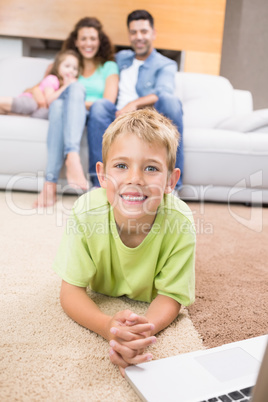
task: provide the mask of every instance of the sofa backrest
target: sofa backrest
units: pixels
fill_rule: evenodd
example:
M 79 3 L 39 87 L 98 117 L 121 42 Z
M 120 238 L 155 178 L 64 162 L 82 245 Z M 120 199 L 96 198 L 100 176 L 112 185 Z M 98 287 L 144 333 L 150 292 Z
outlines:
M 16 57 L 12 58 L 6 58 L 0 60 L 0 96 L 16 96 L 23 92 L 26 89 L 32 87 L 40 82 L 44 76 L 47 66 L 53 62 L 53 60 L 39 58 L 25 57 Z
M 234 89 L 228 80 L 224 77 L 204 74 L 178 72 L 176 75 L 176 94 L 180 99 L 182 101 L 184 114 L 184 124 L 186 127 L 201 128 L 214 128 L 222 121 L 232 116 L 234 112 Z
M 204 74 L 178 72 L 176 75 L 176 95 L 182 100 L 184 115 L 184 125 L 188 127 L 207 128 L 214 128 L 223 121 L 233 116 L 235 107 L 234 92 L 233 88 L 229 81 L 222 77 Z M 18 95 L 26 89 L 35 85 L 43 78 L 47 67 L 53 60 L 29 57 L 19 57 L 15 58 L 0 59 L 0 96 L 14 96 Z

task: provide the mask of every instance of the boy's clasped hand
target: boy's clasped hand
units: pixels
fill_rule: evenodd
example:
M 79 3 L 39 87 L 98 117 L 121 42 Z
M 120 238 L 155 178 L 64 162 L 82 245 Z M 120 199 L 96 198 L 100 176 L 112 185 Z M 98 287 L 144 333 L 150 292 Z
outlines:
M 154 333 L 154 324 L 149 323 L 147 318 L 144 316 L 140 316 L 129 310 L 124 310 L 115 314 L 110 323 L 110 333 L 111 335 L 109 343 L 111 347 L 109 353 L 111 362 L 119 366 L 121 374 L 124 376 L 124 369 L 129 365 L 142 363 L 153 359 L 152 353 L 144 353 L 145 348 L 156 342 L 156 337 L 151 335 Z

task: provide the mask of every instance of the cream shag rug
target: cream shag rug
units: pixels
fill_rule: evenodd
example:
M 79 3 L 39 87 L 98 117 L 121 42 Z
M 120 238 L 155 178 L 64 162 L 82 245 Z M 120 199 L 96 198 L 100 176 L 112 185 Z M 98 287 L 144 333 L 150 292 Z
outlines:
M 30 208 L 37 194 L 15 192 L 11 193 L 0 192 L 1 247 L 0 262 L 1 288 L 1 316 L 0 326 L 1 330 L 0 381 L 0 400 L 5 402 L 18 401 L 138 401 L 136 394 L 120 374 L 118 369 L 110 361 L 108 355 L 109 345 L 103 338 L 73 322 L 62 310 L 59 301 L 60 278 L 52 271 L 51 267 L 63 232 L 66 219 L 76 198 L 72 196 L 61 198 L 54 208 L 37 211 Z M 155 359 L 158 359 L 204 348 L 201 338 L 195 329 L 188 315 L 187 309 L 183 308 L 177 320 L 158 335 L 158 342 L 150 348 Z M 125 298 L 115 299 L 96 294 L 90 294 L 96 303 L 107 313 L 112 314 L 119 310 L 129 308 L 140 314 L 146 312 L 147 304 L 133 301 Z

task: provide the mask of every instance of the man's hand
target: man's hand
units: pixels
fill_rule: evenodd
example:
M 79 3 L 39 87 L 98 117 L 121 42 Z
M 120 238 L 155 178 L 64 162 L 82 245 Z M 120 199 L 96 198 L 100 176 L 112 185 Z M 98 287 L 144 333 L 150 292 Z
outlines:
M 121 109 L 116 111 L 115 115 L 117 116 L 115 117 L 119 117 L 119 116 L 128 112 L 131 112 L 137 110 L 137 107 L 135 101 L 129 103 Z
M 141 108 L 153 106 L 158 100 L 158 96 L 154 94 L 150 94 L 142 97 L 140 97 L 130 102 L 121 109 L 116 112 L 116 117 L 118 117 L 123 114 L 125 113 L 134 111 Z

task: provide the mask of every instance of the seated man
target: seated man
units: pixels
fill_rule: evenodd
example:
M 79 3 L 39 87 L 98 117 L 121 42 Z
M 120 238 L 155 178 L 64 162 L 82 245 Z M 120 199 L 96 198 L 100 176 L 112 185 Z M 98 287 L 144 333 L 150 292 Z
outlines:
M 177 151 L 176 167 L 181 170 L 181 176 L 176 186 L 177 189 L 182 185 L 183 163 L 183 136 L 182 105 L 179 99 L 175 97 L 174 93 L 175 83 L 175 74 L 177 70 L 177 66 L 176 62 L 162 55 L 154 49 L 153 44 L 156 35 L 155 33 L 153 17 L 146 10 L 136 10 L 128 15 L 127 22 L 130 42 L 133 50 L 124 50 L 117 53 L 116 58 L 120 72 L 119 93 L 115 112 L 115 106 L 105 99 L 95 107 L 93 105 L 90 111 L 89 132 L 88 138 L 89 142 L 90 172 L 94 171 L 97 161 L 101 159 L 101 145 L 103 133 L 114 118 L 124 113 L 142 108 L 146 106 L 154 106 L 156 110 L 171 120 L 177 128 L 180 134 L 180 144 Z M 98 181 L 97 177 L 91 177 L 93 185 L 98 185 Z

